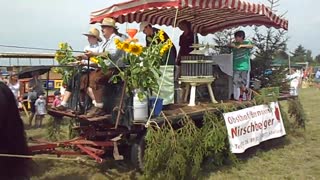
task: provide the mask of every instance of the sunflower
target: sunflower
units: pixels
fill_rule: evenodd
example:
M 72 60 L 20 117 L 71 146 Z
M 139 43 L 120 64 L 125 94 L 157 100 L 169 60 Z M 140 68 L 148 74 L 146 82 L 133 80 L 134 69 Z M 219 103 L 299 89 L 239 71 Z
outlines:
M 130 52 L 129 46 L 130 46 L 128 42 L 123 42 L 122 44 L 122 48 L 120 49 L 122 49 L 126 52 Z
M 165 44 L 160 50 L 160 55 L 163 56 L 166 51 L 169 51 L 167 50 L 171 47 L 167 44 Z
M 56 68 L 54 68 L 53 71 L 55 73 L 59 73 L 59 70 Z
M 162 43 L 163 41 L 164 43 L 165 39 L 164 35 L 161 35 L 160 33 L 159 38 Z
M 123 43 L 119 42 L 120 43 L 116 43 L 116 48 L 121 50 L 123 47 Z
M 158 35 L 163 35 L 164 33 L 165 32 L 161 29 L 161 31 L 160 29 L 158 33 L 160 34 Z
M 62 43 L 59 43 L 59 49 L 62 49 L 64 47 L 64 43 L 60 42 Z
M 115 37 L 114 42 L 116 45 L 122 42 L 117 38 L 116 39 Z
M 59 61 L 65 57 L 65 54 L 59 51 L 57 51 L 54 58 L 55 60 Z
M 133 43 L 132 42 L 129 46 L 129 52 L 135 55 L 139 56 L 142 52 L 143 49 L 141 45 Z
M 100 63 L 99 62 L 99 60 L 95 57 L 90 57 L 90 61 L 96 64 Z
M 168 45 L 170 49 L 173 45 L 173 44 L 171 40 L 169 38 L 166 43 L 166 45 Z
M 163 56 L 166 51 L 166 50 L 162 48 L 160 51 L 160 55 Z

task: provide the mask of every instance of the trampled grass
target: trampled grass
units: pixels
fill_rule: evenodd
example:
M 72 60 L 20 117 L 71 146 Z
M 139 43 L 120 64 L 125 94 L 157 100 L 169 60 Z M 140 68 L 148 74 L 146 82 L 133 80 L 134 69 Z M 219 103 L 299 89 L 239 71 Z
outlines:
M 306 126 L 306 130 L 300 130 L 287 137 L 283 145 L 279 145 L 273 148 L 269 148 L 269 144 L 264 145 L 266 150 L 258 150 L 250 157 L 240 161 L 237 165 L 224 166 L 220 168 L 211 168 L 209 164 L 203 171 L 202 175 L 199 179 L 320 179 L 320 116 L 319 108 L 320 100 L 320 93 L 319 89 L 309 88 L 307 89 L 302 89 L 300 95 L 300 99 L 304 107 L 308 120 Z M 135 179 L 139 178 L 139 173 L 134 171 L 126 161 L 119 161 L 107 160 L 104 164 L 100 165 L 87 158 L 86 162 L 82 163 L 54 160 L 35 160 L 36 164 L 36 171 L 32 179 L 109 179 Z M 44 127 L 41 129 L 30 129 L 26 130 L 29 137 L 46 138 L 46 131 Z M 66 131 L 67 127 L 63 127 L 63 130 Z M 47 155 L 41 155 L 44 157 Z

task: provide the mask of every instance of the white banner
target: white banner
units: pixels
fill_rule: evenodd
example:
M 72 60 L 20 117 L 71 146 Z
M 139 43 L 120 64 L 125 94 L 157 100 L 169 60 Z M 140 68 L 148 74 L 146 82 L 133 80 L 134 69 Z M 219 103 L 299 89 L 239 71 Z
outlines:
M 248 108 L 237 111 L 226 113 L 223 114 L 226 124 L 228 132 L 230 147 L 232 153 L 242 153 L 248 148 L 259 144 L 264 141 L 275 138 L 280 137 L 286 134 L 282 119 L 278 102 L 272 102 L 268 105 L 261 105 Z

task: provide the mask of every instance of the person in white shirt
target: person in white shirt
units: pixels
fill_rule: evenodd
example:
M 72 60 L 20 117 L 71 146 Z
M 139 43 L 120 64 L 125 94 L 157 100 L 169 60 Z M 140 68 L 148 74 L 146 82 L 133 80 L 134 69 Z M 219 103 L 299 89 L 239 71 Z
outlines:
M 89 58 L 95 56 L 108 56 L 114 64 L 115 64 L 120 68 L 126 66 L 122 60 L 123 55 L 124 57 L 125 52 L 117 48 L 115 43 L 115 39 L 122 39 L 117 34 L 116 36 L 117 28 L 115 22 L 112 18 L 104 18 L 102 24 L 101 22 L 101 27 L 103 35 L 105 39 L 100 45 L 98 52 L 89 51 L 85 54 Z M 103 109 L 103 104 L 102 100 L 103 92 L 103 86 L 109 83 L 109 79 L 118 71 L 113 64 L 108 61 L 104 62 L 109 66 L 108 72 L 104 74 L 101 69 L 102 68 L 97 68 L 97 70 L 90 73 L 90 79 L 89 84 L 93 91 L 96 102 L 95 107 L 89 110 L 86 115 L 88 119 L 89 118 L 97 116 L 101 116 L 105 115 L 105 111 Z
M 315 75 L 315 79 L 317 79 L 320 83 L 320 69 L 318 69 Z
M 298 88 L 299 84 L 300 72 L 296 71 L 295 69 L 291 69 L 291 74 L 287 75 L 287 78 L 290 82 L 290 95 L 297 96 L 298 96 Z
M 319 89 L 320 89 L 320 69 L 318 69 L 315 75 L 315 80 L 314 78 L 315 86 L 316 87 Z
M 17 75 L 11 75 L 9 78 L 8 86 L 14 95 L 17 102 L 18 105 L 18 101 L 20 96 L 20 81 L 19 83 Z
M 74 63 L 75 64 L 80 64 L 83 66 L 82 69 L 82 73 L 78 74 L 76 74 L 75 78 L 79 78 L 79 74 L 80 76 L 80 96 L 81 94 L 80 100 L 80 104 L 83 109 L 85 105 L 84 103 L 85 95 L 87 93 L 92 100 L 92 103 L 95 104 L 95 98 L 93 93 L 92 88 L 90 88 L 88 83 L 89 79 L 89 72 L 95 70 L 95 69 L 96 68 L 92 67 L 92 62 L 90 62 L 88 57 L 84 54 L 83 55 L 79 55 L 78 58 L 82 60 Z M 100 37 L 99 29 L 95 28 L 91 28 L 88 33 L 82 34 L 86 36 L 87 36 L 89 44 L 84 48 L 84 52 L 98 52 L 99 48 L 99 44 L 102 40 Z M 70 80 L 65 90 L 61 104 L 57 107 L 55 108 L 61 111 L 64 111 L 68 109 L 68 101 L 70 98 L 72 94 L 72 92 L 74 81 Z

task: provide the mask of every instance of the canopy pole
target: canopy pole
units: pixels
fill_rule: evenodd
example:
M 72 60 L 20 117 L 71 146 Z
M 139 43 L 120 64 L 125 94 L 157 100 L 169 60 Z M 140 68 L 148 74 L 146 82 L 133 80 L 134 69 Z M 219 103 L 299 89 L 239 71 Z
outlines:
M 158 125 L 155 121 L 151 120 L 152 115 L 155 109 L 155 106 L 152 107 L 154 108 L 152 108 L 149 116 L 147 121 L 145 125 L 146 128 L 148 128 L 148 127 L 151 123 L 155 123 L 159 129 L 159 126 Z M 173 26 L 173 37 L 172 39 L 176 38 L 175 37 L 175 29 L 177 21 L 178 14 L 179 10 L 180 9 L 176 8 L 176 12 L 174 21 Z M 158 90 L 156 97 L 155 102 L 156 103 L 159 97 L 160 93 L 160 91 L 162 87 L 164 80 L 164 76 L 163 77 L 162 75 L 161 80 Z M 170 48 L 168 52 L 168 55 L 167 55 L 165 67 L 162 73 L 163 75 L 165 74 L 167 69 L 169 57 L 170 57 L 170 52 L 172 48 Z

